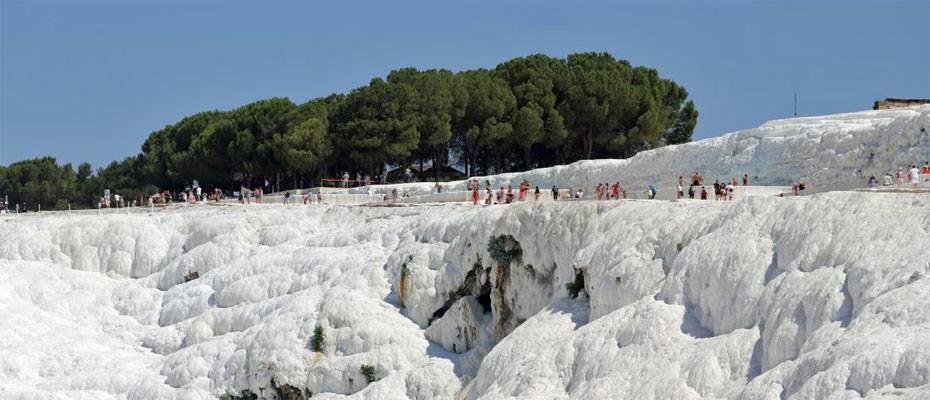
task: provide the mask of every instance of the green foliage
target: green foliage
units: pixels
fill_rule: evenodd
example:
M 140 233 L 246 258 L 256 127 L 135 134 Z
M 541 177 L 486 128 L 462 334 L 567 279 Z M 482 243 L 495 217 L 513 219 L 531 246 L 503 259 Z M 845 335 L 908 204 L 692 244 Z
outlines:
M 666 144 L 677 144 L 686 143 L 691 141 L 692 134 L 697 122 L 698 112 L 693 102 L 689 100 L 682 109 L 677 112 L 677 119 L 674 126 L 666 135 Z
M 322 352 L 326 342 L 325 338 L 324 329 L 319 323 L 314 327 L 313 336 L 311 342 L 312 347 L 314 351 L 318 352 Z
M 331 119 L 333 134 L 336 138 L 338 153 L 357 167 L 361 166 L 365 171 L 373 171 L 388 163 L 399 163 L 408 159 L 416 151 L 420 139 L 416 117 L 416 90 L 408 85 L 393 85 L 377 77 L 367 86 L 353 90 L 347 97 L 343 105 L 336 111 Z
M 511 235 L 502 235 L 497 237 L 493 237 L 489 240 L 488 249 L 489 254 L 493 260 L 497 261 L 501 265 L 508 265 L 514 260 L 519 260 L 522 256 L 522 249 L 519 243 Z
M 410 276 L 409 268 L 406 262 L 401 266 L 400 279 L 404 280 Z
M 676 248 L 677 252 L 681 252 L 684 247 L 684 244 L 682 242 L 678 242 L 676 245 Z
M 275 134 L 273 138 L 273 151 L 276 157 L 280 162 L 282 168 L 293 173 L 304 174 L 311 174 L 314 169 L 323 165 L 333 151 L 327 133 L 326 122 L 315 118 L 302 121 L 284 134 Z
M 8 196 L 11 207 L 15 209 L 15 204 L 20 204 L 21 208 L 26 208 L 30 211 L 36 211 L 39 205 L 44 209 L 66 209 L 69 203 L 73 202 L 81 196 L 78 190 L 78 176 L 69 163 L 59 167 L 54 157 L 43 157 L 34 159 L 19 161 L 8 166 L 0 168 L 0 200 Z M 86 174 L 86 167 L 80 166 L 81 172 Z
M 375 375 L 375 371 L 373 366 L 366 364 L 362 364 L 360 367 L 360 372 L 366 379 L 369 384 L 375 382 L 377 379 Z
M 642 150 L 690 141 L 699 114 L 685 89 L 669 79 L 662 79 L 654 68 L 636 67 L 607 53 L 580 53 L 557 58 L 539 54 L 511 59 L 490 70 L 480 69 L 457 72 L 439 69 L 400 68 L 344 95 L 336 94 L 297 105 L 284 97 L 260 100 L 229 111 L 207 111 L 191 115 L 148 135 L 140 154 L 112 163 L 95 173 L 88 164 L 81 165 L 76 173 L 69 165 L 58 167 L 51 157 L 20 162 L 0 170 L 0 195 L 9 195 L 14 203 L 43 204 L 43 208 L 61 208 L 69 202 L 91 208 L 106 187 L 131 199 L 148 196 L 157 189 L 181 190 L 197 179 L 204 188 L 236 188 L 253 180 L 281 176 L 279 188 L 307 187 L 318 178 L 338 176 L 345 170 L 374 176 L 383 173 L 386 165 L 406 166 L 430 160 L 436 168 L 452 161 L 464 166 L 466 175 L 490 174 L 569 163 L 580 159 L 628 157 Z
M 565 285 L 567 290 L 569 294 L 572 298 L 577 298 L 579 293 L 585 290 L 585 281 L 583 271 L 576 269 L 575 272 L 575 279 L 571 282 Z

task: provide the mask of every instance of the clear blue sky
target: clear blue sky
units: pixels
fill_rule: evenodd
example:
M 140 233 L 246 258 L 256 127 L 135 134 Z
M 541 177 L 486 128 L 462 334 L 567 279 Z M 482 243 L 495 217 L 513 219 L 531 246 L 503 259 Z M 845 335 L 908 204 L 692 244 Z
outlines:
M 824 2 L 582 3 L 426 3 L 422 2 L 268 3 L 12 2 L 0 1 L 0 165 L 40 155 L 54 155 L 62 162 L 89 161 L 97 166 L 137 153 L 148 134 L 187 115 L 210 109 L 228 109 L 263 98 L 285 96 L 296 102 L 354 88 L 399 67 L 464 69 L 490 67 L 510 58 L 539 52 L 560 57 L 572 52 L 607 51 L 634 64 L 656 67 L 662 76 L 676 80 L 688 89 L 700 112 L 695 138 L 714 136 L 792 114 L 794 92 L 799 92 L 799 115 L 811 115 L 868 109 L 874 100 L 886 97 L 930 97 L 930 1 Z

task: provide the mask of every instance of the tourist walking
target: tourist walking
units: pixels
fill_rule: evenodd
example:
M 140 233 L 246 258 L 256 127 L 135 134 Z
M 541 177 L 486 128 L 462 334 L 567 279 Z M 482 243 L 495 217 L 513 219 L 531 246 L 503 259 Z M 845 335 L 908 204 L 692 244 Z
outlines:
M 695 172 L 692 179 L 692 184 L 696 186 L 699 186 L 703 184 L 703 177 L 697 172 Z
M 917 165 L 912 165 L 910 171 L 910 179 L 913 191 L 918 191 L 919 185 L 920 172 L 917 167 Z

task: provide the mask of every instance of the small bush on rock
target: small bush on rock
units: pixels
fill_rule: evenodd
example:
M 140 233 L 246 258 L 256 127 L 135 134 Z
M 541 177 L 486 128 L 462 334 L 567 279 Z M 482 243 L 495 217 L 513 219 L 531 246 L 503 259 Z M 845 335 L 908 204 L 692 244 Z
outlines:
M 325 345 L 325 339 L 324 330 L 321 325 L 317 324 L 314 329 L 313 337 L 311 343 L 314 351 L 322 352 L 323 348 Z
M 365 377 L 369 384 L 374 382 L 377 380 L 375 376 L 375 371 L 373 366 L 366 364 L 362 364 L 360 367 L 360 373 Z
M 196 271 L 191 271 L 186 274 L 185 273 L 184 279 L 185 283 L 199 278 L 199 273 Z
M 491 238 L 488 245 L 488 251 L 492 259 L 493 259 L 502 265 L 508 265 L 514 260 L 520 259 L 522 256 L 522 249 L 519 243 L 510 235 L 503 235 Z
M 566 288 L 568 292 L 572 298 L 577 298 L 579 293 L 585 290 L 585 284 L 584 275 L 581 270 L 575 269 L 575 277 L 574 281 L 566 284 Z

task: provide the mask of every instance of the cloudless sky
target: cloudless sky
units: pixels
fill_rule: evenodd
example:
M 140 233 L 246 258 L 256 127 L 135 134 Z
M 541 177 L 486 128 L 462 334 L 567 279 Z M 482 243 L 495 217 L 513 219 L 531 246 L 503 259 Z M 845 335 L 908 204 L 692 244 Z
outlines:
M 263 98 L 285 96 L 298 103 L 334 92 L 346 92 L 398 67 L 465 69 L 488 68 L 513 57 L 539 53 L 562 57 L 573 52 L 606 51 L 635 65 L 649 66 L 686 87 L 700 112 L 695 139 L 757 126 L 767 120 L 792 116 L 794 92 L 798 92 L 798 115 L 813 115 L 869 109 L 875 100 L 887 97 L 930 97 L 930 1 L 706 2 L 485 3 L 425 2 L 267 3 L 221 2 L 20 2 L 1 0 L 0 5 L 0 165 L 42 155 L 56 156 L 61 163 L 88 161 L 97 166 L 138 153 L 143 142 L 151 132 L 191 114 L 212 109 L 229 109 Z

